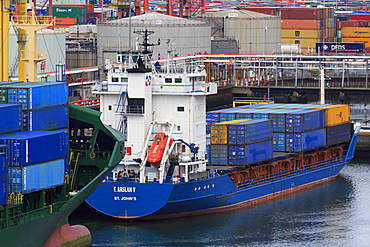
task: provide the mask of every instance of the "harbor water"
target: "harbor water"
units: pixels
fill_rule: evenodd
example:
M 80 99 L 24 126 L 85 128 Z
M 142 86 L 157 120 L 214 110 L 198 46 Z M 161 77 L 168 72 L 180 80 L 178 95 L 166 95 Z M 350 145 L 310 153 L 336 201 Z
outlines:
M 93 211 L 78 209 L 70 218 L 70 224 L 82 224 L 88 227 L 92 234 L 92 246 L 210 246 L 343 246 L 369 246 L 370 240 L 370 178 L 370 159 L 353 159 L 334 180 L 306 190 L 298 192 L 251 207 L 223 213 L 178 219 L 146 222 L 125 222 L 104 216 Z

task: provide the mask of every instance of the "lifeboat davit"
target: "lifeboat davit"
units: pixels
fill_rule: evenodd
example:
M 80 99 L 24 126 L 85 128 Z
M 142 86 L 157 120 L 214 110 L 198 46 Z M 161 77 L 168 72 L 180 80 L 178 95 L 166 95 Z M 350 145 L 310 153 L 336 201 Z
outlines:
M 157 133 L 155 137 L 151 147 L 150 148 L 147 161 L 151 163 L 154 167 L 157 167 L 160 163 L 162 159 L 166 146 L 166 144 L 168 140 L 169 136 L 164 133 Z M 170 140 L 169 145 L 169 146 L 172 144 L 173 140 Z

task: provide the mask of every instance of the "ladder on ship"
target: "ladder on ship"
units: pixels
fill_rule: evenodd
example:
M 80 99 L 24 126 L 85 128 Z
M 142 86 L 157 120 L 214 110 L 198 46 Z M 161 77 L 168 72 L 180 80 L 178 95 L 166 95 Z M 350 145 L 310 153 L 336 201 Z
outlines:
M 78 169 L 79 163 L 80 152 L 77 153 L 77 155 L 74 153 L 76 152 L 71 152 L 70 155 L 70 159 L 69 163 L 70 169 L 70 179 L 69 184 L 71 189 L 75 181 L 76 175 Z M 75 154 L 76 156 L 75 158 Z
M 126 113 L 126 109 L 127 95 L 127 87 L 126 90 L 122 87 L 126 87 L 122 84 L 119 91 L 119 95 L 117 99 L 115 111 L 115 113 Z
M 171 181 L 175 168 L 176 163 L 178 166 L 178 162 L 171 162 L 170 160 L 170 167 L 169 165 L 166 177 L 166 182 L 168 183 Z

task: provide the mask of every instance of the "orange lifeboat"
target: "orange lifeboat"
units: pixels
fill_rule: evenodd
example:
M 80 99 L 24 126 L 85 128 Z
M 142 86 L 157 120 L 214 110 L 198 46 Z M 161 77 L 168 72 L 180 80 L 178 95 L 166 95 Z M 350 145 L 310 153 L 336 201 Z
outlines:
M 151 163 L 154 167 L 157 167 L 161 161 L 164 153 L 165 147 L 166 149 L 166 144 L 168 140 L 168 135 L 167 135 L 164 133 L 157 133 L 155 137 L 152 145 L 150 148 L 147 161 Z M 169 145 L 169 146 L 172 144 L 173 140 L 170 140 Z

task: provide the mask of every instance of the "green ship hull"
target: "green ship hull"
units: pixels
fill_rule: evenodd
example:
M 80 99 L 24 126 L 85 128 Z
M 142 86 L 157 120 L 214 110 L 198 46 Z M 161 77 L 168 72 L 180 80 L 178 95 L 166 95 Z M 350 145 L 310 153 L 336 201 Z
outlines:
M 0 246 L 12 247 L 13 246 L 34 246 L 39 247 L 44 245 L 55 231 L 62 226 L 68 223 L 68 217 L 96 188 L 107 175 L 122 159 L 124 155 L 124 148 L 123 146 L 124 138 L 121 133 L 101 123 L 100 118 L 100 112 L 77 106 L 70 104 L 69 108 L 70 128 L 70 175 L 65 177 L 65 184 L 59 187 L 46 190 L 28 196 L 24 195 L 22 199 L 15 203 L 10 203 L 0 208 Z M 80 131 L 89 129 L 89 134 L 85 135 L 81 134 L 72 134 Z M 81 144 L 82 137 L 86 142 Z

